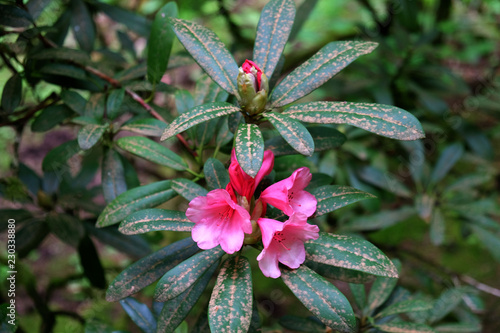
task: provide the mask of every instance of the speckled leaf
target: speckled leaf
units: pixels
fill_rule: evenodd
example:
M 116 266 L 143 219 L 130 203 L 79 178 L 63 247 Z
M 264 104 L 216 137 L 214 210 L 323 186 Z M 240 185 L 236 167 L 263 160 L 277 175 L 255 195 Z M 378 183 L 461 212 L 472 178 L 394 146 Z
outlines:
M 106 206 L 97 221 L 97 227 L 102 227 L 118 223 L 128 216 L 130 214 L 139 210 L 157 206 L 171 199 L 177 195 L 175 191 L 171 189 L 171 180 L 165 180 L 134 188 L 123 193 Z
M 1 104 L 3 110 L 10 113 L 20 104 L 22 97 L 22 77 L 18 74 L 14 74 L 4 85 L 2 93 Z
M 373 326 L 384 332 L 393 333 L 433 333 L 437 332 L 430 327 L 424 324 L 407 322 L 392 322 L 390 323 L 380 324 L 376 324 Z
M 300 301 L 319 319 L 326 325 L 331 328 L 340 332 L 351 333 L 355 331 L 356 321 L 352 308 L 345 296 L 331 283 L 304 265 L 294 270 L 282 270 L 282 278 L 285 283 Z
M 183 231 L 190 232 L 194 224 L 186 217 L 185 212 L 168 210 L 164 209 L 151 208 L 151 209 L 140 210 L 127 216 L 120 224 L 119 229 L 120 232 L 127 235 L 147 233 L 148 232 L 161 230 L 166 231 Z
M 432 172 L 430 179 L 430 184 L 435 184 L 444 178 L 462 156 L 464 154 L 464 150 L 463 145 L 459 143 L 454 144 L 450 145 L 443 151 L 438 160 Z
M 251 268 L 247 258 L 239 256 L 234 256 L 227 259 L 222 266 L 210 299 L 209 306 L 209 324 L 212 332 L 225 333 L 246 333 L 251 325 L 253 297 Z
M 423 311 L 430 310 L 433 306 L 433 304 L 427 301 L 416 299 L 411 299 L 404 301 L 393 304 L 386 308 L 382 311 L 378 313 L 376 317 L 384 317 L 396 314 L 412 312 Z
M 376 134 L 400 140 L 415 140 L 425 137 L 420 123 L 415 116 L 405 110 L 392 106 L 380 104 L 364 103 L 334 102 L 321 101 L 319 102 L 313 102 L 297 104 L 290 107 L 283 113 L 290 117 L 304 122 L 315 123 L 325 123 L 347 124 L 358 127 Z
M 132 137 L 124 137 L 117 140 L 116 143 L 119 147 L 129 152 L 152 162 L 169 167 L 175 170 L 182 171 L 187 169 L 187 165 L 182 158 L 167 148 L 152 140 L 144 137 L 136 136 Z
M 285 77 L 273 91 L 270 99 L 273 106 L 277 107 L 286 105 L 308 94 L 323 84 L 361 55 L 369 53 L 373 51 L 378 44 L 371 42 L 340 41 L 338 42 L 332 42 L 326 45 L 313 56 Z
M 306 258 L 309 263 L 318 263 L 362 272 L 379 276 L 390 277 L 397 277 L 397 269 L 389 259 L 376 247 L 362 238 L 344 235 L 337 235 L 321 232 L 319 239 L 305 242 Z
M 345 135 L 333 128 L 325 126 L 306 127 L 314 141 L 314 151 L 316 152 L 328 150 L 336 148 L 342 145 L 346 139 Z M 265 149 L 273 152 L 275 156 L 297 154 L 297 151 L 290 146 L 281 136 L 275 136 L 275 137 L 265 141 Z
M 214 102 L 195 107 L 187 112 L 183 113 L 171 123 L 168 126 L 165 130 L 161 138 L 161 141 L 165 140 L 198 124 L 209 120 L 240 111 L 241 109 L 229 103 L 223 102 Z
M 204 27 L 192 22 L 180 19 L 170 18 L 170 22 L 173 29 L 180 41 L 199 65 L 205 70 L 207 74 L 225 90 L 230 94 L 237 95 L 238 93 L 236 81 L 238 74 L 238 66 L 230 53 L 216 35 L 216 34 Z
M 186 317 L 192 308 L 201 296 L 218 266 L 218 263 L 215 263 L 206 271 L 203 274 L 195 284 L 180 295 L 164 303 L 161 313 L 158 319 L 158 332 L 173 332 Z
M 304 264 L 322 276 L 328 278 L 351 283 L 366 283 L 374 281 L 376 278 L 376 276 L 371 274 L 354 270 L 343 268 L 306 260 Z
M 199 196 L 206 196 L 208 192 L 206 189 L 197 184 L 192 181 L 187 179 L 178 178 L 172 181 L 172 189 L 176 191 L 176 192 L 187 200 L 190 201 Z
M 265 118 L 275 127 L 286 142 L 298 152 L 309 157 L 313 154 L 315 148 L 313 139 L 305 127 L 299 122 L 285 115 L 273 112 L 271 113 L 265 113 Z
M 167 125 L 162 121 L 155 119 L 149 118 L 144 119 L 140 119 L 126 124 L 121 127 L 120 130 L 124 130 L 129 131 L 147 136 L 161 136 Z
M 229 176 L 228 172 L 223 164 L 218 160 L 213 158 L 209 158 L 205 163 L 203 170 L 205 175 L 206 182 L 211 189 L 224 189 L 229 182 Z
M 257 124 L 240 124 L 238 127 L 235 138 L 235 150 L 237 159 L 244 172 L 250 176 L 255 177 L 260 169 L 262 164 L 264 152 L 264 143 L 261 131 Z
M 295 3 L 291 0 L 273 0 L 268 2 L 262 10 L 257 30 L 253 54 L 253 60 L 265 74 L 269 78 L 271 78 L 285 46 L 292 28 L 295 16 Z
M 114 280 L 110 285 L 106 294 L 106 300 L 110 302 L 122 299 L 136 293 L 157 280 L 168 271 L 184 260 L 196 253 L 199 249 L 195 242 L 189 237 L 167 246 L 139 260 L 122 271 Z
M 373 283 L 368 296 L 367 304 L 367 308 L 373 312 L 376 308 L 383 304 L 389 297 L 396 286 L 398 280 L 397 277 L 401 268 L 401 264 L 397 259 L 392 262 L 394 263 L 393 270 L 397 274 L 390 277 L 378 277 Z
M 317 209 L 314 216 L 320 216 L 358 201 L 366 199 L 372 199 L 376 197 L 371 194 L 348 186 L 334 185 L 325 185 L 312 190 L 311 193 L 317 198 Z
M 157 325 L 156 320 L 153 314 L 147 305 L 139 302 L 132 297 L 128 297 L 120 301 L 121 305 L 125 311 L 136 325 L 140 328 L 142 332 L 147 333 L 155 333 Z
M 150 82 L 154 84 L 160 82 L 161 79 L 166 71 L 175 35 L 167 18 L 170 17 L 177 17 L 178 13 L 177 3 L 170 1 L 157 12 L 151 28 L 151 32 L 148 43 L 147 62 L 147 75 Z
M 81 149 L 87 150 L 93 147 L 101 138 L 104 133 L 108 127 L 108 125 L 101 125 L 89 124 L 81 128 L 78 134 L 78 143 Z
M 212 249 L 203 251 L 195 255 L 179 264 L 166 273 L 160 280 L 157 285 L 154 292 L 154 299 L 157 301 L 162 302 L 170 300 L 176 297 L 182 293 L 195 283 L 202 275 L 209 268 L 222 257 L 226 253 L 218 246 Z

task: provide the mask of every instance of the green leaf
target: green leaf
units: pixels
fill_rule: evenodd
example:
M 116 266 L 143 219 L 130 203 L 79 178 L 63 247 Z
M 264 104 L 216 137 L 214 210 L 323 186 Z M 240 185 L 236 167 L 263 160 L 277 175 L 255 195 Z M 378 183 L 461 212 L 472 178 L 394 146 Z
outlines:
M 75 91 L 63 89 L 61 93 L 61 98 L 66 105 L 75 112 L 81 115 L 83 115 L 85 111 L 86 100 L 79 94 Z
M 342 145 L 346 139 L 345 135 L 333 128 L 325 126 L 316 126 L 308 127 L 306 126 L 307 131 L 311 134 L 314 142 L 314 151 L 316 152 L 328 150 L 336 148 Z M 265 149 L 273 152 L 275 156 L 297 154 L 296 150 L 291 147 L 281 136 L 277 136 L 265 141 Z
M 283 327 L 290 330 L 295 332 L 318 333 L 322 333 L 326 332 L 325 327 L 323 324 L 313 317 L 314 318 L 306 318 L 298 317 L 290 315 L 285 315 L 279 319 L 279 324 Z
M 329 327 L 340 332 L 350 333 L 354 332 L 356 325 L 356 320 L 351 306 L 345 296 L 332 284 L 305 266 L 301 265 L 298 269 L 292 270 L 282 270 L 282 278 L 285 283 L 300 301 L 322 322 Z
M 355 231 L 360 230 L 375 230 L 384 228 L 388 227 L 405 220 L 411 217 L 416 215 L 416 211 L 414 207 L 408 206 L 403 206 L 400 208 L 395 210 L 389 211 L 384 211 L 374 214 L 363 216 L 361 216 L 351 220 L 350 222 L 345 225 L 345 230 L 351 230 Z
M 366 304 L 366 292 L 365 285 L 363 284 L 359 284 L 349 283 L 349 287 L 353 296 L 355 304 L 356 304 L 359 310 L 363 310 L 365 308 Z
M 195 104 L 195 100 L 191 94 L 188 90 L 180 89 L 175 92 L 174 97 L 175 95 L 175 103 L 177 111 L 180 114 L 184 113 L 188 111 L 194 107 L 200 104 Z
M 435 323 L 439 321 L 445 317 L 458 306 L 461 302 L 464 294 L 464 290 L 460 288 L 450 288 L 452 289 L 445 290 L 434 303 L 432 310 L 430 312 L 429 323 Z
M 189 237 L 167 246 L 139 260 L 122 271 L 114 280 L 110 285 L 106 293 L 106 300 L 110 302 L 122 299 L 136 293 L 157 280 L 168 271 L 184 260 L 196 253 L 199 249 L 194 241 Z
M 185 212 L 184 212 L 153 208 L 138 211 L 126 217 L 125 220 L 120 223 L 119 230 L 122 233 L 127 235 L 138 234 L 159 230 L 174 231 L 184 231 L 189 232 L 195 224 L 186 217 Z
M 156 320 L 153 314 L 147 305 L 139 302 L 131 297 L 127 297 L 127 298 L 120 300 L 120 304 L 131 319 L 143 332 L 148 333 L 155 333 L 157 325 Z
M 120 129 L 121 130 L 129 131 L 147 136 L 161 136 L 167 125 L 164 122 L 157 119 L 149 118 L 141 119 L 124 124 Z
M 434 168 L 430 177 L 430 184 L 436 184 L 445 177 L 462 156 L 464 153 L 464 149 L 461 143 L 456 143 L 451 145 L 450 145 L 443 151 L 438 160 Z
M 480 324 L 468 323 L 455 323 L 453 324 L 444 324 L 436 326 L 434 328 L 436 332 L 445 333 L 475 333 L 483 331 Z
M 190 180 L 181 178 L 176 178 L 178 179 L 172 180 L 172 189 L 176 191 L 176 192 L 187 200 L 190 201 L 199 196 L 207 196 L 208 191 L 199 185 Z
M 395 139 L 404 140 L 415 140 L 425 137 L 420 123 L 415 116 L 405 110 L 392 106 L 380 104 L 319 101 L 297 104 L 290 107 L 283 112 L 283 114 L 295 119 L 305 122 L 312 123 L 333 124 L 347 124 L 358 127 L 373 133 Z
M 81 240 L 78 246 L 78 252 L 80 259 L 80 263 L 83 269 L 84 274 L 93 286 L 100 289 L 104 289 L 107 285 L 104 271 L 96 249 L 93 242 L 89 236 L 85 235 Z
M 373 326 L 384 332 L 393 333 L 435 333 L 435 331 L 430 327 L 424 324 L 407 322 L 392 322 L 390 323 L 380 324 L 376 324 Z
M 21 228 L 16 230 L 16 248 L 19 258 L 23 258 L 27 256 L 33 249 L 37 248 L 49 233 L 49 229 L 47 224 L 44 220 L 32 219 L 26 221 Z
M 327 44 L 312 57 L 285 77 L 273 91 L 270 100 L 273 107 L 278 107 L 286 105 L 308 94 L 319 87 L 360 56 L 372 52 L 378 44 L 370 42 L 338 41 Z
M 129 29 L 134 31 L 140 35 L 147 38 L 150 34 L 151 26 L 151 22 L 144 16 L 121 8 L 115 5 L 111 5 L 101 2 L 95 2 L 94 5 L 102 11 L 113 20 L 122 24 Z
M 291 32 L 290 31 L 289 41 L 293 41 L 297 36 L 301 30 L 303 25 L 308 19 L 311 13 L 314 9 L 316 5 L 318 0 L 307 0 L 309 1 L 304 1 L 299 7 L 297 11 L 297 13 Z
M 101 138 L 105 132 L 108 128 L 108 125 L 102 125 L 88 124 L 81 129 L 78 134 L 78 144 L 82 150 L 87 150 L 93 147 Z
M 376 317 L 386 317 L 395 314 L 422 311 L 430 310 L 433 306 L 432 303 L 423 300 L 415 299 L 411 299 L 393 304 L 379 312 Z
M 368 182 L 373 185 L 377 186 L 390 192 L 398 195 L 402 197 L 408 198 L 412 196 L 412 192 L 401 182 L 394 176 L 387 172 L 383 172 L 375 167 L 369 166 L 364 166 L 358 170 L 358 174 L 360 178 Z
M 445 220 L 442 212 L 440 208 L 434 208 L 431 215 L 430 224 L 430 238 L 432 243 L 437 246 L 442 245 L 444 241 L 445 237 Z
M 376 197 L 371 194 L 348 186 L 334 185 L 325 185 L 312 190 L 311 193 L 317 198 L 317 209 L 314 216 L 320 216 L 343 207 L 355 202 L 366 199 L 372 199 Z
M 47 215 L 47 224 L 52 232 L 62 241 L 71 246 L 77 248 L 80 242 L 85 234 L 85 230 L 82 222 L 72 216 L 58 213 L 56 213 Z
M 206 271 L 203 274 L 194 285 L 175 298 L 164 303 L 158 322 L 158 332 L 173 332 L 186 317 L 201 296 L 218 266 L 218 263 L 216 263 Z
M 218 132 L 216 138 L 216 148 L 217 150 L 231 142 L 232 142 L 234 135 L 231 131 L 229 127 L 229 118 L 232 116 L 224 116 L 219 119 L 218 128 Z M 240 115 L 241 117 L 241 113 L 235 113 L 232 115 Z
M 119 154 L 113 149 L 108 149 L 105 153 L 102 164 L 102 171 L 101 175 L 102 179 L 102 186 L 104 197 L 107 203 L 111 202 L 113 200 L 118 196 L 127 190 L 127 185 L 125 179 L 125 171 Z
M 14 111 L 16 107 L 20 104 L 22 97 L 22 79 L 20 75 L 16 73 L 5 83 L 2 94 L 1 103 L 3 110 L 10 113 Z
M 82 49 L 89 53 L 93 50 L 96 34 L 96 30 L 92 16 L 87 7 L 86 3 L 81 0 L 73 0 L 70 7 L 72 14 L 72 26 L 74 33 L 75 38 Z
M 175 191 L 171 189 L 171 180 L 167 180 L 149 184 L 134 188 L 123 193 L 106 206 L 97 221 L 97 227 L 102 227 L 114 224 L 120 222 L 130 214 L 139 210 L 157 206 L 171 199 L 177 195 Z
M 286 142 L 299 153 L 310 157 L 314 151 L 314 141 L 307 129 L 299 122 L 285 115 L 272 112 L 268 113 L 265 113 L 265 118 L 275 127 Z
M 213 102 L 222 102 L 226 101 L 229 95 L 215 82 L 208 76 L 204 74 L 196 83 L 195 92 L 194 96 L 195 96 L 194 104 L 191 108 L 195 105 L 200 105 Z
M 473 173 L 471 174 L 465 175 L 459 178 L 444 189 L 443 192 L 466 191 L 470 190 L 481 185 L 492 181 L 492 175 L 487 173 Z
M 10 27 L 21 28 L 30 26 L 33 21 L 33 19 L 29 13 L 25 10 L 13 5 L 0 4 L 0 21 L 2 25 Z
M 371 274 L 350 269 L 343 268 L 320 263 L 316 262 L 310 262 L 306 258 L 305 265 L 324 277 L 350 283 L 354 283 L 358 284 L 371 282 L 375 280 L 376 276 Z
M 55 63 L 44 65 L 40 70 L 39 68 L 39 73 L 43 74 L 43 77 L 49 76 L 51 75 L 62 76 L 79 80 L 87 80 L 87 73 L 83 69 L 73 65 L 69 64 Z
M 175 35 L 170 26 L 170 24 L 167 18 L 170 17 L 177 17 L 178 13 L 177 4 L 174 2 L 169 2 L 157 12 L 151 28 L 151 32 L 148 43 L 147 64 L 148 67 L 147 74 L 149 81 L 154 84 L 158 83 L 161 79 L 166 71 Z
M 273 73 L 282 54 L 292 28 L 295 16 L 295 3 L 291 0 L 273 0 L 268 2 L 262 11 L 258 25 L 253 53 L 253 60 L 260 68 L 268 78 L 271 78 Z
M 208 250 L 203 251 L 182 262 L 170 270 L 161 278 L 156 287 L 154 293 L 154 300 L 161 302 L 170 300 L 181 294 L 196 282 L 202 275 L 202 274 L 218 261 L 225 253 L 219 246 L 218 247 Z
M 480 239 L 481 243 L 491 254 L 496 261 L 500 263 L 500 234 L 488 231 L 488 230 L 477 225 L 470 225 L 471 228 L 475 235 Z
M 238 255 L 229 258 L 223 263 L 210 299 L 209 306 L 209 324 L 212 332 L 229 333 L 246 333 L 251 325 L 253 297 L 251 268 L 247 258 Z
M 151 252 L 149 245 L 145 239 L 139 236 L 126 236 L 119 232 L 115 226 L 113 226 L 102 228 L 97 228 L 93 225 L 89 224 L 84 224 L 85 227 L 88 233 L 103 243 L 113 247 L 119 251 L 135 259 L 141 258 L 150 254 Z
M 225 90 L 229 93 L 237 96 L 238 92 L 236 80 L 238 75 L 238 67 L 232 56 L 225 46 L 213 32 L 206 28 L 195 23 L 189 21 L 173 18 L 169 18 L 171 25 L 178 38 L 198 64 L 205 70 L 207 74 Z
M 375 246 L 362 238 L 344 235 L 337 235 L 321 232 L 318 240 L 310 240 L 304 243 L 306 251 L 306 258 L 308 261 L 308 266 L 314 269 L 312 263 L 324 264 L 362 272 L 374 275 L 394 278 L 398 277 L 397 269 L 390 260 Z
M 46 108 L 37 116 L 31 126 L 33 132 L 44 132 L 49 130 L 61 123 L 65 120 L 75 114 L 70 108 L 65 105 L 61 104 L 62 105 L 53 105 Z
M 396 286 L 398 281 L 397 275 L 401 268 L 401 264 L 398 260 L 394 260 L 395 270 L 396 276 L 390 277 L 378 277 L 373 283 L 368 296 L 367 305 L 367 309 L 374 311 L 387 300 Z
M 235 138 L 235 150 L 237 159 L 244 172 L 250 176 L 255 178 L 261 167 L 264 154 L 264 144 L 262 134 L 257 124 L 240 124 L 238 127 Z
M 214 102 L 195 107 L 192 109 L 182 114 L 167 126 L 161 138 L 161 142 L 198 124 L 209 120 L 240 111 L 240 108 L 225 102 Z
M 81 150 L 80 149 L 77 140 L 70 140 L 51 150 L 45 157 L 42 163 L 42 170 L 47 171 L 58 171 L 67 167 L 66 162 L 74 155 Z
M 152 162 L 169 167 L 175 170 L 182 171 L 186 170 L 188 166 L 183 160 L 182 158 L 167 148 L 156 142 L 144 137 L 136 136 L 129 137 L 124 137 L 117 140 L 116 143 L 119 147 L 129 152 Z
M 206 161 L 203 169 L 206 181 L 208 185 L 211 189 L 225 189 L 230 180 L 228 172 L 223 164 L 218 159 L 210 158 Z
M 120 115 L 121 114 L 120 109 L 123 102 L 123 100 L 125 96 L 125 89 L 115 89 L 107 96 L 106 107 L 106 112 L 109 119 L 114 119 Z
M 46 60 L 52 60 L 50 61 L 58 60 L 74 62 L 82 65 L 86 65 L 90 64 L 90 59 L 88 54 L 80 50 L 64 48 L 52 48 L 48 49 L 43 49 L 39 51 L 35 54 L 31 56 L 31 59 Z

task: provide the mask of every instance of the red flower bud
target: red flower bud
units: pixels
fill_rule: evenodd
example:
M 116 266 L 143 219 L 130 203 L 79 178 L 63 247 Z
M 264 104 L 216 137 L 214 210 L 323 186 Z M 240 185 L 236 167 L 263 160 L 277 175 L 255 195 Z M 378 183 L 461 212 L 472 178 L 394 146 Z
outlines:
M 247 74 L 252 74 L 256 76 L 257 85 L 256 90 L 257 91 L 261 90 L 261 83 L 262 71 L 253 61 L 246 59 L 242 66 L 243 71 Z M 256 69 L 252 72 L 252 67 Z

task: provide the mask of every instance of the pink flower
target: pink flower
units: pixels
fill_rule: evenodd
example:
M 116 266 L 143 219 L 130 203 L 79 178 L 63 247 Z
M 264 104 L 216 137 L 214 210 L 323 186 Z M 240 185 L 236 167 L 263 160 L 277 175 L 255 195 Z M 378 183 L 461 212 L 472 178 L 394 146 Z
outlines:
M 244 172 L 237 160 L 235 151 L 233 148 L 231 156 L 231 162 L 229 169 L 230 182 L 228 185 L 228 187 L 232 186 L 235 191 L 241 196 L 247 197 L 246 198 L 249 203 L 260 181 L 272 171 L 274 164 L 274 157 L 273 153 L 269 150 L 264 152 L 263 162 L 261 168 L 257 174 L 255 178 L 253 178 Z
M 278 265 L 279 262 L 293 269 L 297 268 L 305 261 L 305 254 L 304 241 L 311 239 L 317 239 L 319 236 L 319 230 L 318 226 L 308 224 L 306 215 L 299 213 L 295 213 L 284 223 L 272 219 L 264 218 L 260 218 L 257 222 L 261 231 L 264 248 L 257 258 L 261 270 L 266 277 L 277 278 L 281 275 Z
M 253 61 L 246 59 L 242 66 L 240 67 L 243 69 L 244 73 L 253 75 L 255 79 L 254 80 L 254 85 L 255 91 L 257 91 L 261 90 L 262 71 Z
M 262 193 L 259 199 L 283 211 L 286 215 L 290 216 L 294 213 L 301 213 L 309 217 L 316 211 L 317 201 L 315 197 L 304 189 L 309 183 L 312 177 L 311 173 L 307 167 L 303 167 L 298 169 L 289 177 L 266 188 Z
M 189 207 L 186 212 L 186 216 L 192 221 L 196 223 L 192 230 L 192 237 L 201 249 L 210 249 L 220 245 L 225 252 L 231 254 L 241 249 L 244 239 L 244 233 L 248 234 L 252 233 L 252 226 L 249 212 L 235 202 L 229 192 L 223 189 L 216 189 L 208 193 L 207 196 L 200 196 L 195 198 L 189 203 Z

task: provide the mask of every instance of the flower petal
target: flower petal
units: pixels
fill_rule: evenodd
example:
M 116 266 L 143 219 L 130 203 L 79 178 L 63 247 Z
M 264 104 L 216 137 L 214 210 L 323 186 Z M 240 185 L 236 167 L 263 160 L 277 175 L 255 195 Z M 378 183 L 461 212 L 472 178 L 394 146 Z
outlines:
M 259 263 L 259 267 L 264 275 L 271 278 L 276 278 L 280 277 L 281 273 L 278 264 L 278 260 L 277 256 L 278 252 L 272 249 L 269 249 L 270 251 L 263 250 L 259 255 L 257 259 Z

